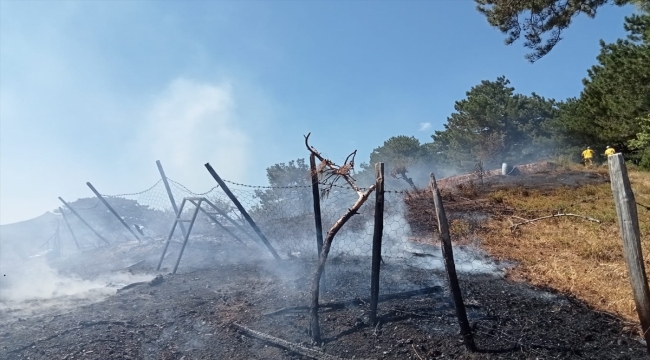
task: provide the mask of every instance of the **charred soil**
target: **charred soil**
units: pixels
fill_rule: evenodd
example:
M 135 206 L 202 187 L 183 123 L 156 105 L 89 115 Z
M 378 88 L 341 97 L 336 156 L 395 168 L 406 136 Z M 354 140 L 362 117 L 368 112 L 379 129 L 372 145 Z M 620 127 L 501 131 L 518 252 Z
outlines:
M 431 288 L 433 293 L 383 301 L 379 306 L 380 324 L 374 328 L 367 323 L 367 304 L 363 301 L 348 301 L 347 305 L 320 309 L 324 343 L 317 346 L 308 343 L 306 311 L 289 309 L 273 314 L 276 310 L 308 304 L 308 284 L 313 264 L 301 260 L 234 262 L 212 257 L 214 262 L 210 269 L 193 270 L 175 275 L 164 275 L 162 281 L 140 283 L 118 292 L 102 301 L 54 313 L 36 314 L 27 318 L 7 319 L 0 324 L 0 359 L 209 359 L 224 358 L 269 359 L 297 359 L 303 357 L 246 336 L 232 326 L 233 322 L 288 341 L 314 347 L 322 352 L 344 358 L 409 359 L 449 358 L 470 359 L 580 358 L 597 359 L 641 359 L 647 356 L 644 346 L 624 333 L 621 320 L 593 311 L 578 301 L 496 276 L 463 274 L 461 282 L 479 352 L 469 354 L 460 342 L 454 308 L 444 286 Z M 326 286 L 333 289 L 355 283 L 362 274 L 347 270 Z M 335 292 L 324 291 L 323 304 L 355 299 L 336 299 Z M 443 280 L 445 275 L 434 271 L 426 275 Z M 201 250 L 187 256 L 200 256 Z

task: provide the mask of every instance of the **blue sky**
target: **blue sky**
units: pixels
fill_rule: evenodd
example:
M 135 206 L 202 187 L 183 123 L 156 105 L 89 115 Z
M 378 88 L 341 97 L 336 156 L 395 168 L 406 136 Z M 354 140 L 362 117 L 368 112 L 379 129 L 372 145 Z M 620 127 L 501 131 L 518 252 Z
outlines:
M 224 178 L 259 185 L 266 184 L 265 168 L 276 163 L 307 156 L 302 135 L 312 131 L 312 144 L 338 162 L 354 149 L 359 151 L 358 160 L 367 161 L 370 152 L 393 135 L 412 135 L 427 143 L 434 130 L 441 129 L 455 102 L 482 80 L 506 75 L 518 92 L 560 99 L 579 95 L 587 69 L 596 62 L 600 39 L 611 41 L 625 36 L 622 19 L 634 9 L 605 6 L 594 20 L 578 17 L 564 35 L 564 39 L 548 56 L 532 65 L 523 58 L 527 50 L 519 43 L 505 47 L 503 34 L 489 26 L 470 0 L 388 1 L 75 1 L 0 1 L 0 225 L 32 218 L 59 206 L 58 196 L 71 201 L 93 195 L 84 183 L 89 180 L 104 194 L 139 191 L 159 180 L 155 160 L 161 160 L 170 177 L 197 191 L 214 186 L 203 164 L 209 161 Z

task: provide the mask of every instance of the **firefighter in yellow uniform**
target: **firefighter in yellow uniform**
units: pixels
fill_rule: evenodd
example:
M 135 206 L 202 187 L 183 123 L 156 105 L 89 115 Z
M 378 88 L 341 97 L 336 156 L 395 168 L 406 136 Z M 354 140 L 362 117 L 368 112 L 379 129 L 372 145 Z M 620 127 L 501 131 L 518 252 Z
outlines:
M 608 157 L 615 154 L 615 149 L 609 146 L 607 146 L 604 154 Z
M 592 166 L 593 164 L 593 157 L 595 153 L 590 147 L 586 147 L 588 148 L 582 152 L 582 156 L 583 160 L 585 166 Z

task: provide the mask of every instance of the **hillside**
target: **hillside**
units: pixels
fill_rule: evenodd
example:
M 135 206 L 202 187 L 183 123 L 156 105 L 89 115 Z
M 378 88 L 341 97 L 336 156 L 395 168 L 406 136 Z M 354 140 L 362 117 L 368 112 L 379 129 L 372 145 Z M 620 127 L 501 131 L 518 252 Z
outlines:
M 24 258 L 41 249 L 42 251 L 45 247 L 41 247 L 56 230 L 60 216 L 47 211 L 42 215 L 33 219 L 28 220 L 11 224 L 1 225 L 0 230 L 0 259 L 7 261 L 18 258 Z
M 465 175 L 440 180 L 449 213 L 455 243 L 473 243 L 485 250 L 495 259 L 515 263 L 506 272 L 509 279 L 526 281 L 535 285 L 556 290 L 584 301 L 596 309 L 623 317 L 632 323 L 639 323 L 624 260 L 616 213 L 606 167 L 587 170 L 579 166 L 537 165 L 533 171 L 510 177 L 497 176 L 497 170 L 487 174 L 482 186 L 476 175 Z M 631 169 L 629 175 L 638 205 L 638 210 L 646 268 L 650 268 L 650 240 L 647 236 L 650 226 L 650 173 Z M 428 190 L 410 198 L 410 219 L 413 225 L 428 233 L 437 227 L 431 214 L 431 195 Z M 595 219 L 600 223 L 573 216 L 554 217 L 516 226 L 523 221 L 560 213 L 580 215 Z
M 325 343 L 314 346 L 306 332 L 308 318 L 303 306 L 307 305 L 314 257 L 291 254 L 278 262 L 256 242 L 239 243 L 218 234 L 192 234 L 176 276 L 170 273 L 181 247 L 174 239 L 159 271 L 155 271 L 164 245 L 160 238 L 148 238 L 141 242 L 131 240 L 76 252 L 50 261 L 32 259 L 21 264 L 24 269 L 37 269 L 23 279 L 14 277 L 13 296 L 0 301 L 0 358 L 67 359 L 141 358 L 184 359 L 239 358 L 262 359 L 305 359 L 300 355 L 250 337 L 237 329 L 234 323 L 338 358 L 407 359 L 441 358 L 485 359 L 556 358 L 643 359 L 648 355 L 640 339 L 630 293 L 606 170 L 539 164 L 512 176 L 487 176 L 482 182 L 473 175 L 442 179 L 444 205 L 450 218 L 455 258 L 468 315 L 479 351 L 471 354 L 459 342 L 457 322 L 436 237 L 430 190 L 392 193 L 389 198 L 393 205 L 398 199 L 405 204 L 404 222 L 387 222 L 380 283 L 379 325 L 368 322 L 369 256 L 360 247 L 356 253 L 337 252 L 329 259 L 321 295 L 321 324 Z M 639 202 L 650 196 L 650 174 L 630 171 Z M 597 218 L 600 224 L 571 216 L 546 219 L 512 228 L 512 224 L 561 211 Z M 362 225 L 360 230 L 338 238 L 339 244 L 355 237 L 361 245 L 370 231 Z M 647 210 L 640 208 L 644 246 L 650 218 Z M 278 219 L 285 231 L 276 236 L 294 233 L 295 227 Z M 397 238 L 392 224 L 405 231 L 403 239 Z M 33 292 L 28 285 L 37 285 L 39 292 Z M 390 247 L 390 242 L 398 242 L 402 247 Z M 363 219 L 367 209 L 356 216 Z M 279 240 L 269 233 L 275 245 Z

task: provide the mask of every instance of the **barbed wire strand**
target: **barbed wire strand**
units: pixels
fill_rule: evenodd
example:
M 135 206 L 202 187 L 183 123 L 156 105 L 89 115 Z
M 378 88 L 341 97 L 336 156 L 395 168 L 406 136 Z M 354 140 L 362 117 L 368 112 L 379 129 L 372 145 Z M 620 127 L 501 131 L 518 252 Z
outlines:
M 313 184 L 305 185 L 281 186 L 263 186 L 249 185 L 223 179 L 223 181 L 231 184 L 243 187 L 261 189 L 284 189 L 307 188 L 311 188 Z M 345 189 L 350 189 L 349 184 L 348 186 L 344 185 L 331 184 L 324 182 L 319 182 L 318 185 L 323 185 L 335 187 Z M 406 191 L 400 190 L 385 190 L 385 192 L 390 193 L 406 193 Z M 369 188 L 360 187 L 359 190 L 365 191 Z
M 175 185 L 179 186 L 181 188 L 190 194 L 196 196 L 201 196 L 209 194 L 209 193 L 218 188 L 219 188 L 219 185 L 213 187 L 207 191 L 202 193 L 197 193 L 193 192 L 186 187 L 184 185 L 169 178 L 168 177 L 168 181 L 169 181 Z
M 162 179 L 160 179 L 153 185 L 145 190 L 139 192 L 133 193 L 120 194 L 112 195 L 101 194 L 102 196 L 107 197 L 118 197 L 133 196 L 140 195 L 149 191 L 156 187 L 161 181 L 162 183 Z

